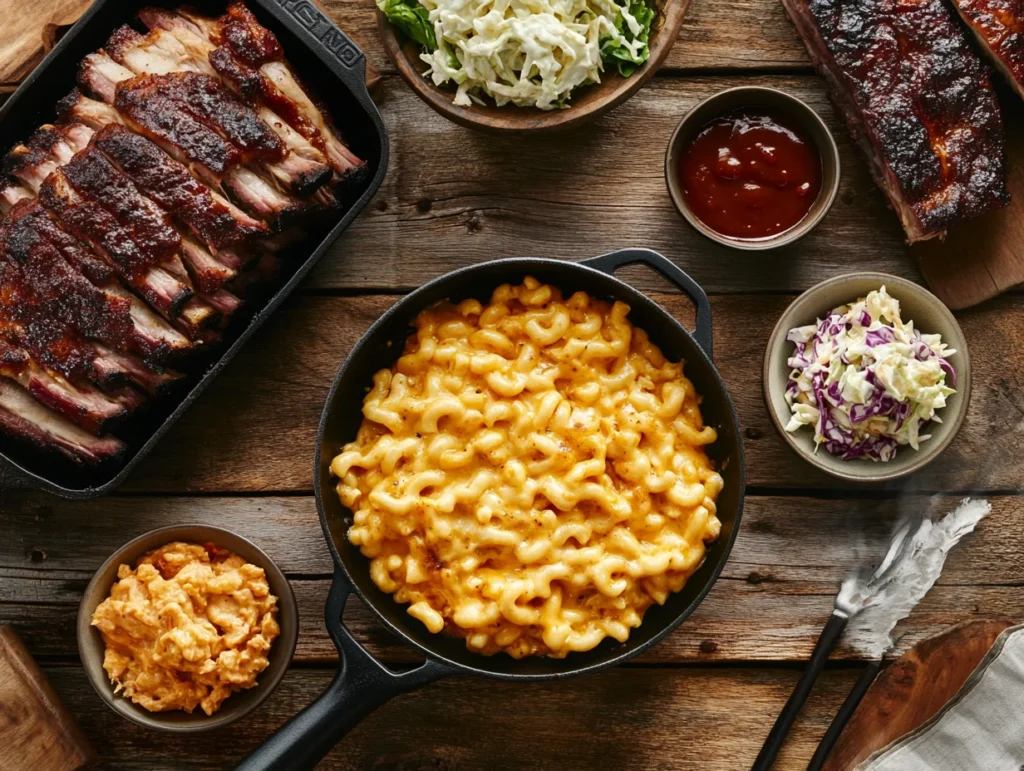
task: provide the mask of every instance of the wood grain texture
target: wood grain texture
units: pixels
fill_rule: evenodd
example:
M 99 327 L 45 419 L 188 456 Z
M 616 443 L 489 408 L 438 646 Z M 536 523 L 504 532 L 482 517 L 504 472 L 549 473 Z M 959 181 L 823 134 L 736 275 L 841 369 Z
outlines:
M 1015 622 L 1010 618 L 994 620 L 967 622 L 938 636 L 921 642 L 880 673 L 868 691 L 823 767 L 823 771 L 848 771 L 876 751 L 916 729 L 935 715 L 953 697 L 990 649 L 999 635 Z
M 704 669 L 620 669 L 554 683 L 516 684 L 463 677 L 442 681 L 387 703 L 358 726 L 317 768 L 324 769 L 456 769 L 460 771 L 504 771 L 508 769 L 685 769 L 689 771 L 730 771 L 748 768 L 797 677 L 796 670 Z M 105 739 L 99 747 L 104 768 L 143 771 L 224 769 L 232 766 L 326 687 L 334 671 L 292 669 L 265 704 L 243 723 L 218 732 L 182 737 L 153 733 L 125 721 L 103 705 L 78 668 L 50 666 L 46 671 L 60 696 L 80 716 L 85 733 Z M 857 674 L 854 670 L 825 672 L 794 730 L 776 768 L 803 769 L 829 719 Z
M 290 300 L 242 351 L 129 479 L 124 490 L 155 492 L 311 491 L 315 434 L 324 399 L 343 358 L 369 325 L 397 299 L 396 295 L 350 297 L 298 297 Z M 1024 431 L 1018 430 L 1024 420 L 1024 297 L 1005 297 L 959 315 L 972 354 L 974 391 L 964 427 L 947 451 L 925 470 L 904 480 L 874 489 L 893 496 L 904 490 L 1018 490 L 1024 477 Z M 736 404 L 745 438 L 749 485 L 759 488 L 833 490 L 837 482 L 801 459 L 779 437 L 765 407 L 759 375 L 764 349 L 775 319 L 792 298 L 786 295 L 730 296 L 712 298 L 716 361 Z M 691 323 L 692 311 L 682 296 L 656 293 L 652 296 L 685 324 Z M 620 274 L 634 283 L 657 285 L 645 269 L 631 269 Z M 10 473 L 2 484 L 8 489 L 17 486 L 19 480 Z
M 319 289 L 374 290 L 411 289 L 454 268 L 500 257 L 521 256 L 579 259 L 625 247 L 651 247 L 678 261 L 709 293 L 801 290 L 834 275 L 856 269 L 882 271 L 920 280 L 917 262 L 908 252 L 898 220 L 875 185 L 826 97 L 825 84 L 816 76 L 703 76 L 656 78 L 624 105 L 564 138 L 557 136 L 495 137 L 464 130 L 432 112 L 395 76 L 384 77 L 378 101 L 392 140 L 388 174 L 374 199 L 316 268 L 307 286 Z M 664 157 L 671 134 L 684 113 L 705 97 L 735 85 L 762 85 L 783 89 L 807 101 L 831 127 L 840 150 L 842 177 L 837 202 L 819 227 L 797 243 L 765 254 L 745 253 L 713 243 L 691 228 L 674 208 L 664 179 Z
M 0 626 L 0 761 L 0 769 L 7 771 L 22 769 L 44 769 L 48 771 L 75 771 L 92 767 L 97 759 L 94 752 L 69 713 L 61 703 L 20 639 L 9 626 Z
M 201 522 L 228 528 L 252 538 L 290 575 L 300 609 L 300 636 L 296 659 L 304 663 L 334 661 L 337 656 L 323 626 L 323 611 L 333 566 L 319 527 L 313 500 L 305 497 L 159 498 L 119 496 L 99 501 L 58 504 L 43 494 L 9 494 L 4 508 L 6 537 L 0 541 L 0 623 L 12 624 L 37 656 L 70 656 L 75 654 L 74 620 L 82 592 L 93 571 L 126 540 L 162 525 Z M 805 660 L 832 608 L 839 583 L 857 567 L 871 564 L 884 553 L 892 526 L 901 513 L 913 513 L 934 505 L 944 512 L 957 501 L 947 496 L 934 503 L 925 495 L 898 501 L 836 501 L 810 498 L 753 496 L 748 500 L 739 536 L 721 577 L 697 611 L 675 633 L 636 661 L 642 664 L 691 664 Z M 898 653 L 968 617 L 981 619 L 1017 613 L 1024 570 L 1018 555 L 1024 550 L 1024 536 L 1016 524 L 1024 519 L 1024 497 L 992 498 L 994 513 L 951 554 L 941 582 L 897 629 Z M 376 657 L 391 663 L 408 663 L 417 659 L 414 651 L 398 642 L 355 600 L 346 613 L 346 621 Z M 848 634 L 833 657 L 860 661 L 856 635 Z

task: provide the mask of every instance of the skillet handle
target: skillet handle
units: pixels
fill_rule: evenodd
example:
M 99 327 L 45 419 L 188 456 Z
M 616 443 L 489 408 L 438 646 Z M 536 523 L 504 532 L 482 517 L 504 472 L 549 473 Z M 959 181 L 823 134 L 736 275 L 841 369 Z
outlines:
M 328 689 L 259 747 L 236 768 L 245 771 L 309 771 L 356 725 L 371 712 L 396 695 L 419 687 L 454 672 L 451 668 L 429 657 L 419 668 L 400 674 L 392 673 L 369 654 L 351 635 L 341 619 L 348 598 L 353 590 L 346 576 L 339 570 L 335 574 L 326 605 L 326 621 L 328 629 L 341 657 L 341 666 Z
M 696 306 L 696 322 L 693 337 L 709 358 L 713 360 L 712 324 L 710 303 L 704 290 L 687 274 L 667 258 L 652 250 L 635 248 L 621 250 L 597 257 L 582 261 L 582 264 L 611 275 L 620 267 L 633 264 L 643 264 L 656 271 L 682 291 Z

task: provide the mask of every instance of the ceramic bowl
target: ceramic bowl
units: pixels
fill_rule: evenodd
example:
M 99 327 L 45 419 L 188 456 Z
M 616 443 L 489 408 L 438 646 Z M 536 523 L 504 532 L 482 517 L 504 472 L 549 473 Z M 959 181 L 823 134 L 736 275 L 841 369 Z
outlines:
M 824 218 L 830 209 L 838 193 L 841 169 L 838 149 L 831 131 L 817 113 L 799 98 L 779 90 L 765 87 L 738 87 L 722 91 L 702 101 L 684 116 L 671 136 L 665 157 L 665 176 L 670 195 L 677 209 L 694 228 L 710 239 L 726 246 L 742 250 L 765 250 L 777 248 L 794 242 L 813 230 Z M 749 239 L 725 235 L 714 230 L 701 221 L 692 211 L 683 194 L 679 171 L 681 156 L 696 136 L 708 123 L 733 111 L 744 107 L 759 107 L 771 109 L 793 120 L 815 144 L 820 154 L 822 175 L 820 191 L 809 211 L 796 225 L 775 235 L 763 238 Z
M 971 391 L 971 365 L 966 340 L 962 330 L 951 312 L 938 298 L 916 283 L 889 274 L 864 272 L 839 276 L 816 285 L 797 298 L 782 314 L 769 340 L 763 367 L 763 387 L 768 410 L 781 436 L 804 460 L 834 476 L 850 482 L 876 482 L 893 480 L 920 470 L 943 452 L 958 432 L 966 414 Z M 784 397 L 790 371 L 787 361 L 794 349 L 794 344 L 785 339 L 790 328 L 814 323 L 834 308 L 858 299 L 883 285 L 900 304 L 902 320 L 913 320 L 916 328 L 927 334 L 939 333 L 945 343 L 957 351 L 948 360 L 957 374 L 956 393 L 948 398 L 946 407 L 938 412 L 943 422 L 930 424 L 927 429 L 932 438 L 922 442 L 918 451 L 901 445 L 894 459 L 885 463 L 862 459 L 844 461 L 830 454 L 822 447 L 816 453 L 812 427 L 804 426 L 792 434 L 784 430 L 791 414 Z
M 294 595 L 284 574 L 263 551 L 250 541 L 230 531 L 211 526 L 195 524 L 161 528 L 141 535 L 116 551 L 97 571 L 85 591 L 77 618 L 77 633 L 80 656 L 90 682 L 107 705 L 124 717 L 146 727 L 169 732 L 184 733 L 207 731 L 227 725 L 252 712 L 277 686 L 291 662 L 296 645 L 298 630 L 298 612 Z M 191 715 L 182 711 L 150 712 L 114 691 L 114 687 L 103 667 L 105 644 L 99 631 L 89 624 L 98 605 L 109 596 L 121 564 L 134 565 L 142 555 L 173 541 L 182 541 L 201 544 L 209 542 L 234 553 L 265 570 L 271 592 L 278 597 L 278 620 L 281 630 L 280 636 L 273 642 L 269 656 L 269 666 L 259 675 L 256 687 L 234 693 L 225 700 L 220 710 L 209 717 L 198 707 Z

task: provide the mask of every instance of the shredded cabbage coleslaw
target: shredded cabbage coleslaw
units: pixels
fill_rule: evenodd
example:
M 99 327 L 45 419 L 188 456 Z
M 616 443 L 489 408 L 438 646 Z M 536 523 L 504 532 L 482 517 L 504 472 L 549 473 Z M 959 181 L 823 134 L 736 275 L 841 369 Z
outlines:
M 436 85 L 451 83 L 456 86 L 455 105 L 468 106 L 490 96 L 498 106 L 512 104 L 548 110 L 565 106 L 574 88 L 583 84 L 600 82 L 602 72 L 610 65 L 627 77 L 649 57 L 648 40 L 654 11 L 641 0 L 543 0 L 378 0 L 378 5 L 390 21 L 423 46 L 422 59 L 429 67 L 426 73 Z
M 791 329 L 786 338 L 797 347 L 787 364 L 792 368 L 785 395 L 792 414 L 786 430 L 793 433 L 805 425 L 814 427 L 816 449 L 823 445 L 828 452 L 844 460 L 861 458 L 884 462 L 894 459 L 898 447 L 906 444 L 917 450 L 931 436 L 920 431 L 930 422 L 942 422 L 936 412 L 945 406 L 947 397 L 955 393 L 956 373 L 947 360 L 956 352 L 943 343 L 939 334 L 922 334 L 911 321 L 902 322 L 899 303 L 882 287 L 856 302 L 836 309 L 815 324 Z

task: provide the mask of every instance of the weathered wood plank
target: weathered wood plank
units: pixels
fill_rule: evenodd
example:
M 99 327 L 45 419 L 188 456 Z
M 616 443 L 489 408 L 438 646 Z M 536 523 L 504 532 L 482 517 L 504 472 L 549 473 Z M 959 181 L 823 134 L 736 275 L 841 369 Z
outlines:
M 774 718 L 788 696 L 798 674 L 790 670 L 680 669 L 619 669 L 558 683 L 515 684 L 457 677 L 402 696 L 372 714 L 339 744 L 319 769 L 430 768 L 473 770 L 552 768 L 677 769 L 719 771 L 749 768 Z M 323 670 L 291 670 L 265 705 L 231 729 L 198 735 L 155 734 L 128 722 L 103 706 L 78 667 L 48 666 L 45 673 L 103 757 L 105 768 L 143 771 L 219 769 L 233 766 L 328 685 L 332 672 Z M 775 767 L 781 771 L 804 768 L 822 733 L 858 674 L 856 670 L 824 672 Z
M 669 71 L 685 71 L 715 69 L 794 69 L 811 67 L 808 56 L 777 0 L 743 0 L 739 2 L 724 0 L 694 0 L 687 14 L 683 29 L 663 68 Z M 370 63 L 383 72 L 395 72 L 379 40 L 371 0 L 325 0 L 323 4 L 334 19 L 365 52 Z
M 369 325 L 398 298 L 391 296 L 363 297 L 302 297 L 289 302 L 227 369 L 128 481 L 124 489 L 167 492 L 196 491 L 310 491 L 312 486 L 312 462 L 316 428 L 327 391 L 345 355 Z M 1018 490 L 1024 477 L 1024 432 L 1011 430 L 1021 422 L 1024 405 L 1024 298 L 1014 295 L 959 314 L 973 354 L 974 390 L 967 419 L 958 437 L 944 455 L 924 471 L 887 490 Z M 837 483 L 793 453 L 778 435 L 763 403 L 760 371 L 764 348 L 774 322 L 791 298 L 785 295 L 713 297 L 716 361 L 735 401 L 746 438 L 748 485 L 769 488 L 834 489 Z M 656 294 L 654 298 L 687 324 L 692 313 L 680 296 Z
M 252 536 L 291 576 L 300 607 L 299 662 L 333 661 L 335 653 L 321 619 L 332 565 L 309 498 L 112 498 L 102 502 L 70 504 L 54 512 L 42 495 L 16 495 L 5 512 L 7 536 L 0 544 L 0 623 L 12 624 L 36 656 L 75 655 L 74 613 L 90 575 L 123 541 L 163 523 L 208 522 Z M 934 506 L 939 512 L 952 507 L 957 499 L 914 496 L 900 501 L 843 501 L 774 496 L 749 498 L 739 537 L 722 577 L 692 617 L 676 632 L 639 660 L 645 663 L 671 663 L 802 660 L 808 656 L 832 605 L 840 581 L 858 567 L 872 564 L 884 552 L 891 527 L 901 513 L 913 513 Z M 1024 497 L 993 498 L 994 514 L 951 555 L 941 582 L 898 630 L 899 652 L 963 619 L 1020 614 L 1019 597 L 1024 571 L 1019 555 L 1024 548 L 1024 533 L 1014 525 L 1024 517 Z M 415 658 L 410 649 L 398 643 L 357 601 L 345 615 L 354 632 L 382 661 L 407 662 Z M 855 634 L 849 636 L 835 657 L 858 660 Z M 70 535 L 69 522 L 87 523 L 88 545 Z
M 374 200 L 322 262 L 307 285 L 319 288 L 390 289 L 414 287 L 455 267 L 500 257 L 525 255 L 580 259 L 629 245 L 655 248 L 683 265 L 707 291 L 717 293 L 799 290 L 830 276 L 856 269 L 877 269 L 919 279 L 918 267 L 907 253 L 898 221 L 873 183 L 827 99 L 824 82 L 815 76 L 708 76 L 656 78 L 622 107 L 567 137 L 492 137 L 465 130 L 439 117 L 394 76 L 384 78 L 380 105 L 391 134 L 391 161 L 388 176 Z M 670 135 L 682 115 L 698 101 L 724 88 L 747 84 L 779 87 L 807 100 L 833 128 L 840 149 L 843 172 L 839 198 L 819 229 L 794 245 L 765 254 L 740 252 L 714 244 L 689 227 L 673 207 L 664 182 L 664 154 Z

